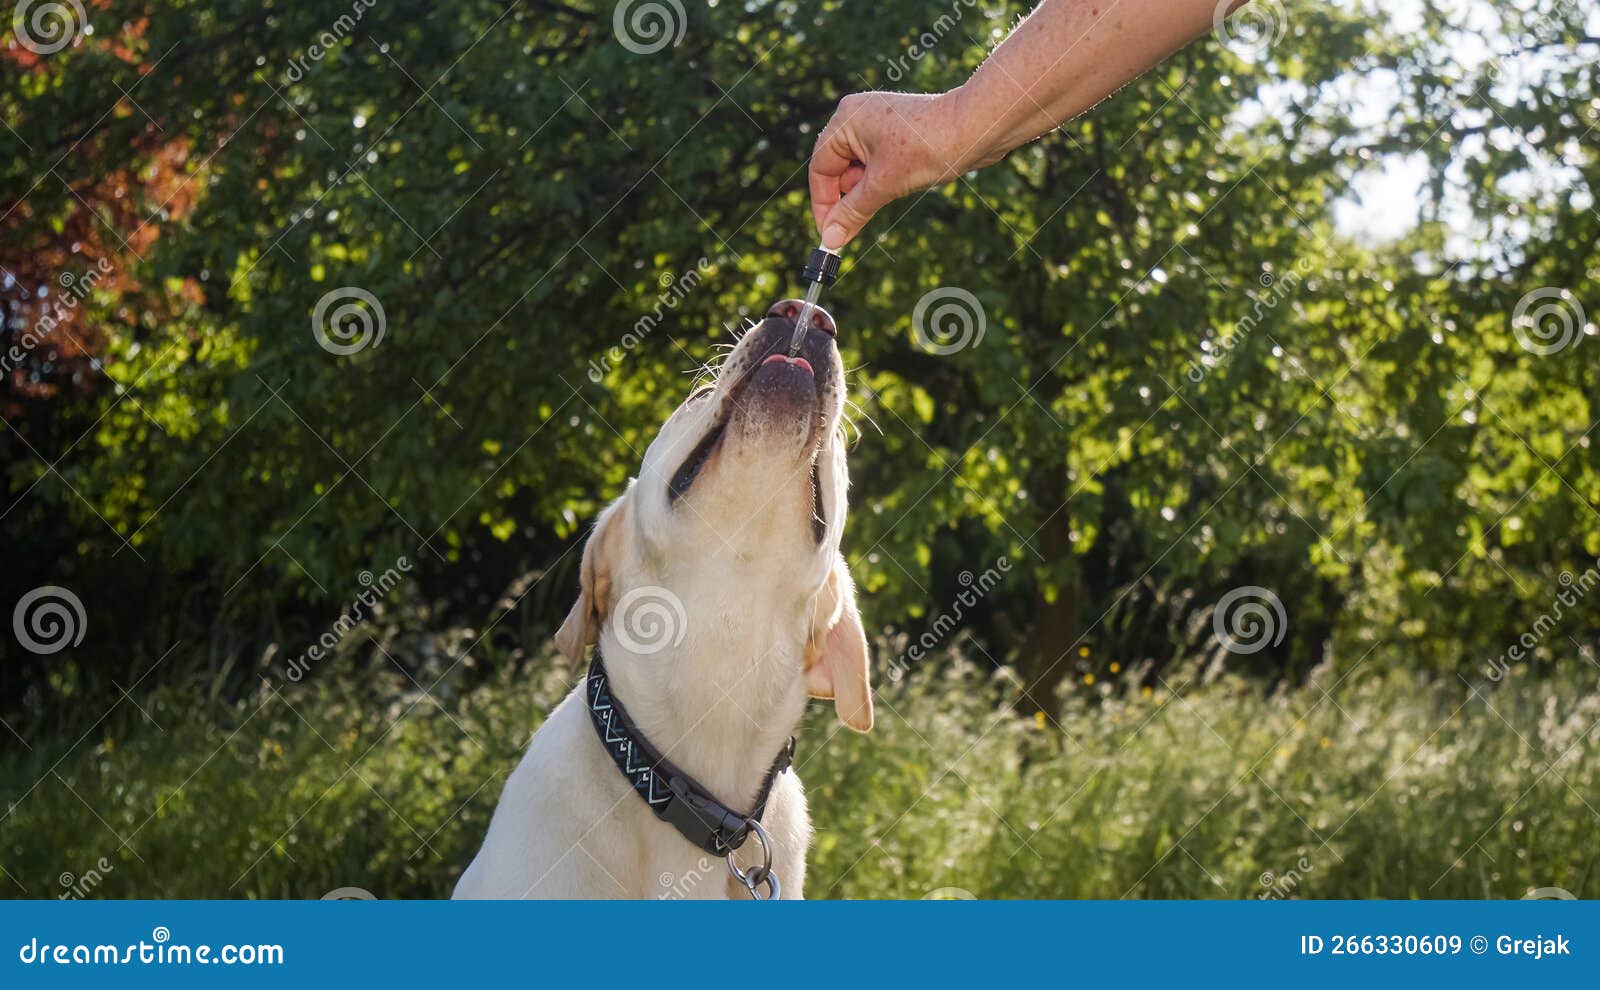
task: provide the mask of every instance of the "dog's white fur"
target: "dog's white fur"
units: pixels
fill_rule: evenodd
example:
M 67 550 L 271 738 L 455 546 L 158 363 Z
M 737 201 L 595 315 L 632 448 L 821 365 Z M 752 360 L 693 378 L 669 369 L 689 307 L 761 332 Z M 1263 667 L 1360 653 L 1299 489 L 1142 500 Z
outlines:
M 791 322 L 769 318 L 742 338 L 711 388 L 694 394 L 673 413 L 645 454 L 639 477 L 600 516 L 583 553 L 580 596 L 555 639 L 559 648 L 576 661 L 598 640 L 614 692 L 647 739 L 731 808 L 750 809 L 769 766 L 799 723 L 808 695 L 833 699 L 844 724 L 864 732 L 872 723 L 867 647 L 848 571 L 838 548 L 844 522 L 847 475 L 840 419 L 844 382 L 833 340 L 819 330 L 809 334 L 805 353 L 815 369 L 814 386 L 797 380 L 798 369 L 760 365 L 788 339 Z M 747 895 L 722 864 L 653 816 L 604 751 L 591 724 L 581 683 L 543 723 L 505 787 L 483 846 L 454 889 L 456 898 L 717 898 Z M 802 786 L 794 769 L 778 777 L 763 816 L 784 898 L 801 897 L 810 827 Z M 719 421 L 727 424 L 721 441 L 688 490 L 673 504 L 668 496 L 669 481 Z M 812 466 L 826 523 L 820 541 L 812 528 Z M 752 838 L 736 855 L 745 868 L 759 862 L 759 844 Z M 682 602 L 682 611 L 649 613 L 650 599 Z M 663 648 L 651 641 L 653 619 L 668 622 Z

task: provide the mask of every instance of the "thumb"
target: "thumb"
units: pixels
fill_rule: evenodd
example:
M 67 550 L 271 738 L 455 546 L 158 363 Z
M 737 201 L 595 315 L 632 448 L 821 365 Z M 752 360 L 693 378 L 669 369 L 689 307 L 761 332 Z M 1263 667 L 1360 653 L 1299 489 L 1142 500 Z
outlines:
M 879 189 L 884 184 L 874 180 L 874 171 L 869 164 L 862 179 L 829 210 L 822 222 L 822 246 L 835 251 L 854 239 L 877 212 L 895 197 L 883 194 Z

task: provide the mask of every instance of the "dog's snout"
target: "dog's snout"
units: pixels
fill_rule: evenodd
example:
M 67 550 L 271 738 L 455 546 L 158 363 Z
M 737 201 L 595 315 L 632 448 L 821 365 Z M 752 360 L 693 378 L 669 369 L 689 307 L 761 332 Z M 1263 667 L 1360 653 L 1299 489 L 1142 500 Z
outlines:
M 802 299 L 787 299 L 776 303 L 769 309 L 766 315 L 787 320 L 792 323 L 798 316 L 803 304 Z M 810 316 L 810 328 L 825 331 L 829 336 L 837 337 L 837 328 L 835 322 L 829 313 L 820 307 L 814 306 Z

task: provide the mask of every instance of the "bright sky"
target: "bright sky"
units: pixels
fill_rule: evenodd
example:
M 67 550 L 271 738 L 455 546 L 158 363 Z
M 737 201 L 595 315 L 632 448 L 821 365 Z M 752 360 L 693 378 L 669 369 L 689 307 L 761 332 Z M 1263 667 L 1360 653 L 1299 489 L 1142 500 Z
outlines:
M 1335 204 L 1334 217 L 1337 228 L 1347 236 L 1369 242 L 1392 240 L 1413 228 L 1418 220 L 1418 197 L 1427 174 L 1426 164 L 1420 156 L 1391 156 L 1354 180 L 1354 195 Z M 1400 94 L 1394 77 L 1386 73 L 1355 81 L 1354 99 L 1359 109 L 1354 119 L 1358 126 L 1375 126 L 1389 118 Z M 1402 31 L 1416 30 L 1422 21 L 1422 7 L 1418 0 L 1393 0 L 1385 4 L 1392 28 Z
M 1428 175 L 1428 165 L 1420 155 L 1385 157 L 1353 180 L 1354 194 L 1335 203 L 1334 218 L 1340 232 L 1370 243 L 1392 240 L 1413 228 L 1418 221 L 1418 199 Z M 1352 80 L 1351 95 L 1357 109 L 1352 118 L 1357 127 L 1375 125 L 1390 116 L 1400 95 L 1395 79 L 1391 74 L 1374 74 L 1362 80 Z M 1457 236 L 1451 255 L 1479 255 L 1472 242 L 1485 238 L 1519 233 L 1511 222 L 1496 223 L 1491 230 L 1475 223 L 1463 205 L 1451 206 L 1447 200 L 1444 217 Z M 1574 185 L 1575 172 L 1556 158 L 1548 158 L 1544 165 L 1502 181 L 1551 194 L 1568 194 Z M 1391 26 L 1403 32 L 1420 26 L 1423 10 L 1420 0 L 1383 0 L 1382 8 Z M 1490 0 L 1458 0 L 1449 19 L 1452 24 L 1488 30 Z M 1538 76 L 1542 56 L 1534 55 L 1506 61 L 1506 72 L 1500 85 L 1508 91 Z M 1482 61 L 1493 51 L 1507 52 L 1513 43 L 1486 45 L 1474 38 L 1464 37 L 1455 52 L 1465 65 Z M 1600 5 L 1596 5 L 1588 19 L 1589 33 L 1600 34 Z M 1468 151 L 1484 140 L 1482 136 L 1464 139 L 1461 150 Z

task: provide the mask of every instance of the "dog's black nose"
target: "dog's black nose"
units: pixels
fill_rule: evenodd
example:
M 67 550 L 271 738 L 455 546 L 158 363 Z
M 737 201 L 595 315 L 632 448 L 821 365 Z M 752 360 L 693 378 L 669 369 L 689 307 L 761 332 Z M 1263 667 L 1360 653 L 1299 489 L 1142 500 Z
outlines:
M 792 323 L 797 317 L 803 304 L 803 299 L 788 299 L 775 303 L 765 315 L 788 320 Z M 818 306 L 814 306 L 810 318 L 811 328 L 821 330 L 834 337 L 838 336 L 834 320 L 827 311 Z

